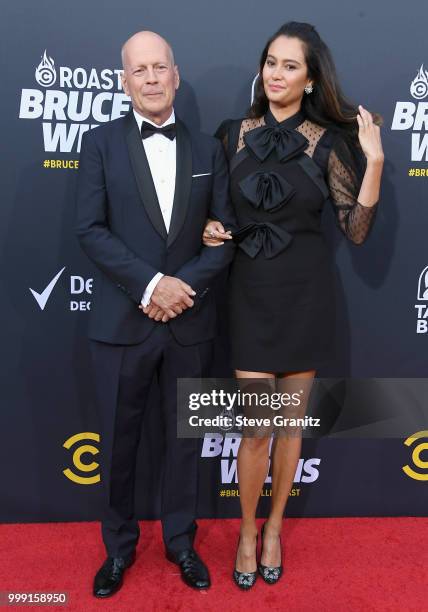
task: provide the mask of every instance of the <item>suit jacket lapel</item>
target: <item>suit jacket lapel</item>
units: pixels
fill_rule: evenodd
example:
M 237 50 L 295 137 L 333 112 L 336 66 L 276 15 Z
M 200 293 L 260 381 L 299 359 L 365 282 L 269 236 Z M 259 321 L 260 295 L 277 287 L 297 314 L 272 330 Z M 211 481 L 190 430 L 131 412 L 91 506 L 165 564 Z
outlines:
M 167 241 L 167 246 L 170 246 L 176 239 L 184 223 L 188 207 L 192 182 L 192 153 L 190 136 L 184 124 L 178 119 L 176 119 L 176 174 L 175 189 L 171 221 Z
M 135 176 L 140 196 L 147 213 L 153 225 L 160 235 L 166 240 L 167 234 L 150 169 L 136 120 L 135 120 L 132 109 L 125 118 L 126 132 L 126 140 L 131 163 Z M 177 153 L 178 151 L 178 140 L 177 142 Z

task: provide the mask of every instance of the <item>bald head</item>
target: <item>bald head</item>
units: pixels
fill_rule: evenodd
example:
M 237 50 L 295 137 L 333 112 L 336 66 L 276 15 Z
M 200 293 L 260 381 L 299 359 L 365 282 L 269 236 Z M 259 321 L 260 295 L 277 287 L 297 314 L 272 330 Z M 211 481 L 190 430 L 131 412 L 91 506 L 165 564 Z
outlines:
M 168 57 L 170 63 L 174 66 L 175 62 L 173 52 L 169 43 L 157 33 L 149 31 L 140 31 L 131 36 L 123 45 L 121 51 L 122 64 L 124 71 L 136 56 L 143 54 L 146 49 L 152 51 L 163 51 Z
M 151 120 L 160 125 L 168 119 L 172 113 L 175 93 L 179 85 L 179 76 L 178 69 L 174 62 L 173 52 L 168 42 L 158 34 L 148 31 L 142 31 L 135 34 L 126 41 L 122 48 L 122 61 L 123 65 L 122 82 L 125 93 L 131 97 L 134 110 L 144 117 Z

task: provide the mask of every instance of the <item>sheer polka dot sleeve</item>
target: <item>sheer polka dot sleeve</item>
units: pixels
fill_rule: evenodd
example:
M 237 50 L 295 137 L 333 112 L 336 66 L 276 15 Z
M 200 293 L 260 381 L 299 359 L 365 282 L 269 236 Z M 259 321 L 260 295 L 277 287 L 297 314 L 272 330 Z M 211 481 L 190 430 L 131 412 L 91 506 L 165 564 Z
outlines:
M 366 207 L 359 203 L 357 199 L 360 187 L 360 183 L 355 176 L 343 163 L 339 158 L 334 148 L 330 152 L 328 163 L 328 169 L 327 173 L 331 199 L 338 224 L 343 233 L 355 244 L 359 245 L 363 243 L 367 237 L 375 219 L 377 204 L 371 207 Z

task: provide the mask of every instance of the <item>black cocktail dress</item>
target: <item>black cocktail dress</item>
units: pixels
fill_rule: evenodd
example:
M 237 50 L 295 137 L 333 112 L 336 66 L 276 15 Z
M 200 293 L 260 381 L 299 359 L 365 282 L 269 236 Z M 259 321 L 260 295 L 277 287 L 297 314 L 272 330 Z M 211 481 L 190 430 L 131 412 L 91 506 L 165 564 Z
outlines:
M 229 303 L 232 367 L 239 370 L 263 372 L 293 372 L 317 369 L 328 362 L 334 351 L 335 304 L 334 273 L 330 251 L 321 228 L 321 215 L 326 200 L 332 202 L 340 227 L 349 239 L 358 244 L 364 241 L 373 222 L 376 207 L 365 207 L 356 200 L 360 186 L 354 175 L 341 161 L 336 151 L 337 133 L 309 121 L 302 111 L 279 123 L 270 111 L 260 119 L 231 120 L 224 122 L 216 134 L 224 143 L 229 159 L 232 198 L 238 223 L 234 238 L 238 245 L 229 280 Z

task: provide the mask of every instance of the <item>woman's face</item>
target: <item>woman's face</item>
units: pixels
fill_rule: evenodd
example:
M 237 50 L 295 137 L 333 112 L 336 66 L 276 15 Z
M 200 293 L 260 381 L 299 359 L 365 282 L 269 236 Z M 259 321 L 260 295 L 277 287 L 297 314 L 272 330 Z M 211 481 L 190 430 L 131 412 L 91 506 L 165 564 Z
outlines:
M 268 54 L 263 68 L 262 75 L 265 93 L 270 103 L 282 107 L 288 106 L 294 103 L 300 103 L 303 96 L 305 86 L 312 84 L 312 80 L 308 79 L 307 68 L 302 42 L 297 38 L 291 38 L 281 35 L 273 41 L 268 50 Z

